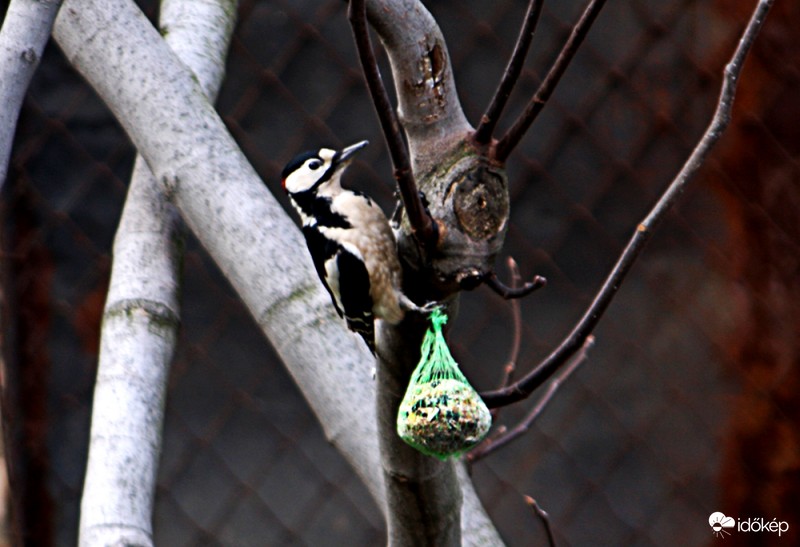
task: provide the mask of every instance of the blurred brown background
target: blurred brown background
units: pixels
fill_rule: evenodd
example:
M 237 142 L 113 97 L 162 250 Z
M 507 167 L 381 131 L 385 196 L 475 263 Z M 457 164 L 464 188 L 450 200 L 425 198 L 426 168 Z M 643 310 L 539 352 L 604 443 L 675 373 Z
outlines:
M 779 544 L 798 544 L 800 497 L 800 307 L 800 43 L 800 4 L 778 0 L 744 70 L 732 125 L 674 212 L 661 226 L 598 329 L 589 362 L 571 379 L 526 437 L 472 469 L 481 497 L 509 546 L 544 542 L 541 526 L 522 501 L 531 494 L 549 512 L 559 545 L 715 545 L 707 519 L 710 513 L 788 521 L 791 528 Z M 690 152 L 714 108 L 722 71 L 754 2 L 682 0 L 609 2 L 545 110 L 509 162 L 513 216 L 504 253 L 516 257 L 524 276 L 546 275 L 549 285 L 523 302 L 524 333 L 520 369 L 527 369 L 550 350 L 576 321 L 637 223 Z M 11 531 L 26 536 L 26 545 L 75 545 L 100 323 L 112 245 L 135 150 L 105 107 L 51 44 L 35 78 L 21 116 L 3 206 L 4 357 L 7 365 L 5 414 L 18 514 Z M 326 442 L 311 412 L 240 302 L 199 245 L 190 237 L 186 257 L 181 338 L 171 377 L 155 519 L 157 545 L 375 545 L 383 542 L 384 526 L 377 507 L 342 458 Z M 218 107 L 226 124 L 271 190 L 285 203 L 276 174 L 299 149 L 371 140 L 348 180 L 392 210 L 392 174 L 373 111 L 358 70 L 343 1 L 243 1 Z M 447 37 L 463 107 L 473 122 L 482 114 L 509 56 L 526 1 L 434 0 L 427 2 Z M 498 383 L 511 341 L 510 306 L 483 287 L 465 296 L 450 342 L 463 370 L 480 390 Z M 579 1 L 546 2 L 527 65 L 507 115 L 520 111 L 583 8 Z M 724 544 L 778 545 L 775 533 L 733 533 Z M 502 411 L 500 422 L 515 423 L 529 404 Z M 139 4 L 155 20 L 155 1 Z

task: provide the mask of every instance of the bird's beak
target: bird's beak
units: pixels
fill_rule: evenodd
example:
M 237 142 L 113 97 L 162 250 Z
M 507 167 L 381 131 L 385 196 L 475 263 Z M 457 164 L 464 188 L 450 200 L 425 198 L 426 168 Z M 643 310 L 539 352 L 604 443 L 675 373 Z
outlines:
M 364 140 L 349 146 L 343 149 L 339 152 L 334 160 L 337 166 L 348 163 L 353 156 L 360 150 L 368 144 L 368 140 Z

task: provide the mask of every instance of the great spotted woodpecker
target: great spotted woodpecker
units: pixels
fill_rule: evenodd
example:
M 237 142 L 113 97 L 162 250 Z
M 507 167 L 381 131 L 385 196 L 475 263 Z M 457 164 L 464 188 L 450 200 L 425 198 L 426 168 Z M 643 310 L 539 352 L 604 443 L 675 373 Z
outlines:
M 375 354 L 374 321 L 377 317 L 394 325 L 402 320 L 407 310 L 426 311 L 414 304 L 401 292 L 401 270 L 394 236 L 386 217 L 380 208 L 368 197 L 361 193 L 341 188 L 341 178 L 355 153 L 367 145 L 368 141 L 362 141 L 338 151 L 326 148 L 302 153 L 293 158 L 285 167 L 281 175 L 283 187 L 301 218 L 303 232 L 318 275 L 327 290 L 340 317 L 344 317 L 348 327 L 364 339 L 371 352 Z

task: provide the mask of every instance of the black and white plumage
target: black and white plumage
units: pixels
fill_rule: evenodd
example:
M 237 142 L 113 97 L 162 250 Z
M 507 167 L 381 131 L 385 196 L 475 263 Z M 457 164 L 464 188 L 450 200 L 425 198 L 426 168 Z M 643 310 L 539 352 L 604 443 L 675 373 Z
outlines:
M 349 328 L 362 336 L 371 351 L 375 353 L 374 322 L 376 318 L 395 324 L 402 320 L 406 309 L 419 309 L 400 291 L 401 271 L 396 249 L 395 239 L 387 219 L 381 209 L 363 194 L 342 188 L 341 177 L 355 153 L 367 145 L 366 140 L 338 151 L 326 148 L 299 154 L 288 163 L 281 174 L 282 185 L 302 220 L 303 232 L 318 275 L 328 292 L 339 315 L 345 319 Z

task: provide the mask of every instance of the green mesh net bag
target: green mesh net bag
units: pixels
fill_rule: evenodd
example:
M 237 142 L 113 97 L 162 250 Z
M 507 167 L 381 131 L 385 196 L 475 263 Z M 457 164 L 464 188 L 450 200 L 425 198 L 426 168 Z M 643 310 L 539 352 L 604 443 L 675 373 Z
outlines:
M 399 408 L 397 419 L 397 433 L 404 441 L 423 453 L 443 460 L 463 453 L 478 443 L 487 433 L 491 425 L 491 415 L 485 404 L 460 370 L 445 341 L 442 329 L 448 317 L 437 308 L 430 316 L 431 326 L 426 332 L 421 348 L 421 358 L 411 377 L 410 382 Z

